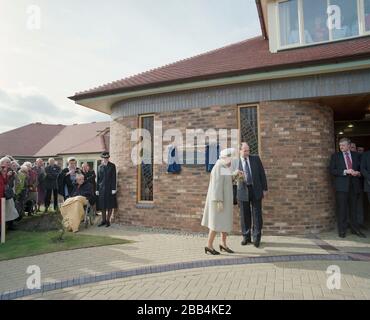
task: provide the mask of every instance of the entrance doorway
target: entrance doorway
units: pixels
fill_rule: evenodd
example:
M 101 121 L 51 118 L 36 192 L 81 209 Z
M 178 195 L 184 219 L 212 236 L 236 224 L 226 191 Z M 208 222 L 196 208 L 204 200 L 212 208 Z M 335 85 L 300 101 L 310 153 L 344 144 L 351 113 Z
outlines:
M 345 96 L 335 97 L 328 97 L 315 99 L 315 101 L 323 105 L 329 106 L 333 109 L 334 113 L 335 140 L 336 150 L 339 151 L 339 140 L 344 137 L 348 138 L 362 151 L 370 151 L 370 94 L 364 94 L 362 95 Z M 367 197 L 364 193 L 363 197 L 364 199 L 363 203 L 365 224 L 370 229 L 370 205 L 368 202 Z
M 341 138 L 346 137 L 350 139 L 352 143 L 355 143 L 358 152 L 363 152 L 370 151 L 370 94 L 365 95 L 333 98 L 325 102 L 332 107 L 334 112 L 335 134 L 336 148 L 338 148 L 338 143 Z M 367 227 L 370 227 L 370 205 L 365 194 L 363 194 L 363 201 L 362 201 L 364 216 L 364 222 Z

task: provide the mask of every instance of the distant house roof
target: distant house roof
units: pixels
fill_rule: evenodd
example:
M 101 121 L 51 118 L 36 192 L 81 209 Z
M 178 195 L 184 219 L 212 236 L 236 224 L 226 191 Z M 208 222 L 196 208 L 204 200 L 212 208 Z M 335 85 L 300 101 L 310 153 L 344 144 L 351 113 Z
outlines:
M 318 65 L 324 63 L 336 63 L 336 62 L 370 57 L 370 37 L 364 37 L 343 41 L 281 51 L 273 54 L 269 50 L 269 42 L 261 36 L 250 39 L 180 61 L 130 77 L 75 94 L 71 99 L 75 101 L 118 93 L 158 87 L 175 84 L 185 83 L 202 80 L 207 80 L 216 78 L 268 71 L 286 69 L 311 65 Z
M 66 127 L 63 125 L 51 125 L 38 123 L 34 123 L 0 134 L 0 152 L 1 156 L 9 155 L 19 157 L 32 157 L 46 144 L 60 132 Z
M 106 129 L 110 126 L 110 122 L 97 122 L 95 123 L 91 123 L 67 126 L 52 139 L 42 148 L 36 153 L 36 157 L 43 157 L 51 155 L 77 154 L 98 153 L 108 150 L 109 146 L 106 146 L 102 141 L 102 132 L 108 133 Z
M 0 155 L 10 155 L 16 157 L 48 157 L 69 154 L 76 154 L 99 153 L 103 151 L 109 151 L 109 122 L 95 122 L 97 123 L 79 124 L 66 126 L 64 125 L 51 125 L 35 123 L 0 134 Z

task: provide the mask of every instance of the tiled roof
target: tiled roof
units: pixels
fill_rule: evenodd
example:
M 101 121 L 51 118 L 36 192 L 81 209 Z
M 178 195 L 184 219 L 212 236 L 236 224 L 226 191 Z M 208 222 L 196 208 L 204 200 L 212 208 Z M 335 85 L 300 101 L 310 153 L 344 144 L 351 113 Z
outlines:
M 36 153 L 36 157 L 43 157 L 52 155 L 75 154 L 100 153 L 104 151 L 108 151 L 102 141 L 100 133 L 111 126 L 109 122 L 98 122 L 94 123 L 82 124 L 67 126 L 58 134 Z
M 66 127 L 63 125 L 51 125 L 38 123 L 34 123 L 0 134 L 0 152 L 1 156 L 7 155 L 16 156 L 27 156 L 31 157 L 35 155 L 38 151 L 61 131 Z
M 103 151 L 109 151 L 109 122 L 94 122 L 94 123 L 70 125 L 71 126 L 59 125 L 50 125 L 38 123 L 32 124 L 10 131 L 0 134 L 0 156 L 9 155 L 16 157 L 47 157 L 68 154 L 76 154 L 99 153 Z
M 130 77 L 100 86 L 96 88 L 78 93 L 70 99 L 76 100 L 108 94 L 120 92 L 132 91 L 145 88 L 158 87 L 165 85 L 217 78 L 223 76 L 228 76 L 244 74 L 279 69 L 287 69 L 291 67 L 320 64 L 320 63 L 342 61 L 348 59 L 357 59 L 370 56 L 370 37 L 364 37 L 343 41 L 281 51 L 276 53 L 269 52 L 269 42 L 260 36 L 183 60 Z

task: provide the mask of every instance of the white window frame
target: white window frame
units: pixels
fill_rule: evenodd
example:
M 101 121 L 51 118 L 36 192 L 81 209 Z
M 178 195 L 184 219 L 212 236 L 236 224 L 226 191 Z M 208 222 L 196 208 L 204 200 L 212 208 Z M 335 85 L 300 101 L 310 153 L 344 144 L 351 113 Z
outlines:
M 329 30 L 329 41 L 325 41 L 310 43 L 305 43 L 304 17 L 303 6 L 303 0 L 298 0 L 298 13 L 299 35 L 299 43 L 295 44 L 285 45 L 281 45 L 281 41 L 280 16 L 279 7 L 280 3 L 286 2 L 290 0 L 277 0 L 275 9 L 277 28 L 276 26 L 277 42 L 277 51 L 280 51 L 288 49 L 306 47 L 323 44 L 354 39 L 370 35 L 370 30 L 368 31 L 365 30 L 365 0 L 357 0 L 358 17 L 357 15 L 359 26 L 359 35 L 355 36 L 338 39 L 333 40 L 333 35 L 332 30 Z M 327 6 L 330 6 L 331 0 L 327 0 Z

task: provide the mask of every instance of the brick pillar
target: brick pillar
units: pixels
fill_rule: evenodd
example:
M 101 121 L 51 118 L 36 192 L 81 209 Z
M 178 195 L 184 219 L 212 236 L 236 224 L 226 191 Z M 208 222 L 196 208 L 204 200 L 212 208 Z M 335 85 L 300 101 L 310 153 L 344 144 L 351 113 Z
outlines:
M 264 202 L 264 230 L 270 233 L 304 233 L 318 232 L 332 228 L 334 224 L 334 195 L 330 175 L 328 169 L 331 155 L 334 151 L 334 129 L 333 112 L 330 107 L 322 106 L 312 102 L 292 101 L 285 102 L 265 102 L 260 104 L 261 156 L 267 172 L 270 191 L 268 198 Z

